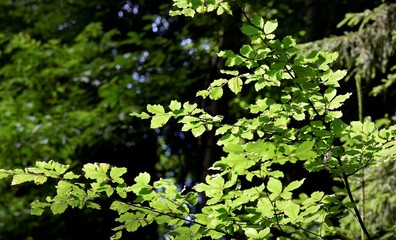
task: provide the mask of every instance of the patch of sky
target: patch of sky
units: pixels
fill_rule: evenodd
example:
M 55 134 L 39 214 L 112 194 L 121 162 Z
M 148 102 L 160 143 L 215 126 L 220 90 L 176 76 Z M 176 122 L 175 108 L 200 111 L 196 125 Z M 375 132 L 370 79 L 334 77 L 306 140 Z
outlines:
M 146 80 L 146 76 L 138 73 L 139 72 L 133 72 L 132 77 L 132 79 L 138 82 L 142 83 Z
M 186 38 L 182 39 L 182 40 L 180 44 L 183 48 L 184 47 L 192 43 L 192 39 L 190 38 Z
M 119 18 L 123 18 L 125 14 L 126 13 L 131 14 L 131 13 L 135 15 L 136 14 L 139 12 L 139 5 L 137 4 L 132 4 L 131 1 L 125 1 L 125 3 L 122 7 L 120 11 L 118 11 L 118 16 Z
M 152 31 L 156 33 L 162 33 L 167 31 L 169 27 L 169 22 L 164 18 L 158 15 L 155 15 L 154 18 L 154 22 L 152 24 Z
M 209 41 L 210 40 L 206 39 L 202 42 L 201 46 L 204 50 L 208 51 L 209 50 L 211 46 Z
M 125 1 L 127 2 L 123 5 L 122 10 L 124 10 L 126 12 L 130 13 L 137 14 L 139 10 L 139 5 L 135 4 L 132 4 L 131 1 Z
M 139 59 L 140 64 L 141 63 L 145 62 L 148 56 L 149 56 L 149 52 L 148 51 L 144 51 L 141 55 Z
M 58 30 L 63 30 L 68 27 L 68 24 L 67 23 L 63 23 L 58 25 Z

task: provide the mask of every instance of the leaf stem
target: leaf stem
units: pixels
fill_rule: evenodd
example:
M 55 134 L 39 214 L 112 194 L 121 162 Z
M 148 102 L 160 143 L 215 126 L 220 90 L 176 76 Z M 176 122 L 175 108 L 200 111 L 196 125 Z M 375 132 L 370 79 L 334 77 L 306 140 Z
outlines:
M 188 222 L 192 224 L 196 224 L 201 226 L 206 229 L 207 229 L 207 225 L 201 223 L 194 220 L 179 216 L 176 215 L 171 213 L 167 213 L 161 212 L 157 210 L 150 207 L 142 206 L 138 204 L 131 203 L 129 205 L 134 206 L 132 207 L 139 208 L 145 210 L 151 211 L 160 215 L 163 215 L 178 219 Z M 212 228 L 209 230 L 213 230 L 215 231 L 223 234 L 234 239 L 236 239 L 243 240 L 243 239 L 236 235 L 234 235 L 220 229 Z
M 372 238 L 369 233 L 365 226 L 363 219 L 357 206 L 350 187 L 348 177 L 344 172 L 341 175 L 349 198 L 353 204 L 354 206 L 354 211 L 357 219 L 365 236 L 366 236 L 368 240 L 371 240 Z M 343 165 L 340 158 L 336 158 L 339 165 L 340 165 L 341 168 Z

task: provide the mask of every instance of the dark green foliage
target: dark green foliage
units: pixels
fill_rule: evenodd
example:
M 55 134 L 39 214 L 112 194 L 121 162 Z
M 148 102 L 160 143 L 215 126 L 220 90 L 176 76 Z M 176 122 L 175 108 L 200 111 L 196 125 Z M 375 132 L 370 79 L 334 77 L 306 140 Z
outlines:
M 66 1 L 60 5 L 20 1 L 18 7 L 2 3 L 8 11 L 4 16 L 20 21 L 19 25 L 5 27 L 2 36 L 0 102 L 3 116 L 0 120 L 0 168 L 0 178 L 12 177 L 10 189 L 4 182 L 1 189 L 3 194 L 0 223 L 7 223 L 0 236 L 8 239 L 35 238 L 67 239 L 108 238 L 110 228 L 115 232 L 113 240 L 135 231 L 149 239 L 162 235 L 177 239 L 221 238 L 248 239 L 297 239 L 337 237 L 357 238 L 362 230 L 367 237 L 392 237 L 394 209 L 387 204 L 394 202 L 392 173 L 395 150 L 395 130 L 391 120 L 386 118 L 375 124 L 369 119 L 349 122 L 342 114 L 351 107 L 343 107 L 355 90 L 343 88 L 346 71 L 334 68 L 337 59 L 345 60 L 345 51 L 340 54 L 324 52 L 319 49 L 304 54 L 289 33 L 299 30 L 298 39 L 314 39 L 313 28 L 305 35 L 299 22 L 295 21 L 282 28 L 289 15 L 305 15 L 289 6 L 299 6 L 303 1 L 256 3 L 190 0 L 174 2 L 174 9 L 167 15 L 170 4 L 93 1 L 88 3 Z M 365 27 L 391 5 L 384 5 L 367 15 L 347 15 L 346 22 L 353 24 L 362 20 L 363 37 L 371 28 Z M 326 172 L 340 184 L 312 180 L 310 172 Z M 393 75 L 389 73 L 387 81 L 373 90 L 373 94 L 385 94 L 392 84 Z M 357 63 L 355 74 L 360 99 L 361 77 L 368 76 Z M 385 66 L 393 54 L 392 46 L 388 49 L 378 65 Z M 26 202 L 31 202 L 31 214 L 44 216 L 39 218 L 29 216 Z M 127 115 L 150 120 L 151 131 L 145 122 Z M 383 186 L 378 196 L 374 190 L 379 185 Z M 49 226 L 43 235 L 41 226 Z M 309 14 L 307 23 L 316 17 Z M 378 172 L 387 177 L 379 180 Z M 385 34 L 393 26 L 382 29 Z M 47 207 L 55 216 L 48 215 Z M 378 38 L 375 42 L 381 48 Z

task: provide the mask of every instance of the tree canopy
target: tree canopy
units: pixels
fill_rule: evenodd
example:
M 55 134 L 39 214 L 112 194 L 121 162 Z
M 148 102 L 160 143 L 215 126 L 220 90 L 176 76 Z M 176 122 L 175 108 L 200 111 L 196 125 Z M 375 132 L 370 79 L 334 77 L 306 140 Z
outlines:
M 301 1 L 206 1 L 196 0 L 152 1 L 52 1 L 1 1 L 0 68 L 0 141 L 0 178 L 7 178 L 0 183 L 0 239 L 115 239 L 133 237 L 141 239 L 221 239 L 357 239 L 391 239 L 395 234 L 395 120 L 395 74 L 396 4 L 384 1 Z

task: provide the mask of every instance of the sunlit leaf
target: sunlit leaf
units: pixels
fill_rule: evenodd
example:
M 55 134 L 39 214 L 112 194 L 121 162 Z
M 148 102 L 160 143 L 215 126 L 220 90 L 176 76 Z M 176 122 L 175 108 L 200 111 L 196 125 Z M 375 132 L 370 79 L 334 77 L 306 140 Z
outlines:
M 270 178 L 267 185 L 267 189 L 272 193 L 273 193 L 277 196 L 279 196 L 282 191 L 282 184 L 280 180 L 275 178 Z
M 220 87 L 216 87 L 209 90 L 209 97 L 214 100 L 217 100 L 221 98 L 223 94 L 223 89 Z
M 158 104 L 154 105 L 152 105 L 148 104 L 147 107 L 147 111 L 153 114 L 164 114 L 165 112 L 164 107 Z
M 120 177 L 127 172 L 127 168 L 123 167 L 122 168 L 116 167 L 112 167 L 110 171 L 110 176 L 113 180 L 115 182 L 120 183 L 120 184 L 124 182 L 122 178 Z
M 241 78 L 237 77 L 233 77 L 235 78 L 231 78 L 228 82 L 228 86 L 232 92 L 235 92 L 233 93 L 238 94 L 242 89 L 243 82 L 242 82 Z
M 34 183 L 37 184 L 42 184 L 46 182 L 47 181 L 47 177 L 43 175 L 39 174 L 35 176 L 34 179 Z
M 298 188 L 303 184 L 305 179 L 303 179 L 299 181 L 298 180 L 294 181 L 287 185 L 284 189 L 285 192 L 289 192 L 294 190 Z
M 206 130 L 205 126 L 201 124 L 198 125 L 198 126 L 191 129 L 192 134 L 196 137 L 197 137 L 203 134 Z
M 285 206 L 284 211 L 285 215 L 289 217 L 289 218 L 296 219 L 298 217 L 300 210 L 300 206 L 297 204 L 293 202 L 290 202 L 286 204 L 285 203 L 286 207 Z
M 65 179 L 70 179 L 68 180 L 75 179 L 76 179 L 80 177 L 80 175 L 75 174 L 72 172 L 67 172 L 67 173 L 63 175 L 64 180 Z
M 168 122 L 171 117 L 171 115 L 169 114 L 164 114 L 160 115 L 154 115 L 151 120 L 150 128 L 154 128 L 153 129 L 162 127 L 163 126 Z
M 55 203 L 51 204 L 50 208 L 53 214 L 60 214 L 62 213 L 67 209 L 68 205 L 66 202 L 53 202 Z
M 173 111 L 180 110 L 181 106 L 181 103 L 179 101 L 173 100 L 172 100 L 169 106 L 169 108 Z
M 131 115 L 129 116 L 133 116 L 138 117 L 142 119 L 146 119 L 150 118 L 150 115 L 146 114 L 148 113 L 142 112 L 140 113 L 134 112 L 129 114 Z
M 17 174 L 13 176 L 12 180 L 11 185 L 17 185 L 25 182 L 34 181 L 35 177 L 35 175 L 33 174 Z
M 255 35 L 260 34 L 260 30 L 257 28 L 253 26 L 249 25 L 243 25 L 241 29 L 242 32 L 247 35 Z
M 264 26 L 264 30 L 263 28 L 265 34 L 269 34 L 275 31 L 278 26 L 278 24 L 277 20 L 271 20 L 266 22 L 265 22 Z

